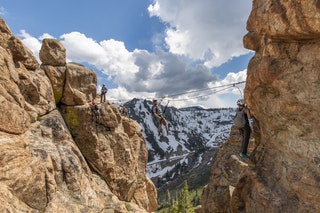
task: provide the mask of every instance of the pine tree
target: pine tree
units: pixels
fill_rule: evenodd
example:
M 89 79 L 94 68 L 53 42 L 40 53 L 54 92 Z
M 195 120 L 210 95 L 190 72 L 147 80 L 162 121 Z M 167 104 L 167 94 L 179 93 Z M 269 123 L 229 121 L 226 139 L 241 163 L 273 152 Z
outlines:
M 171 197 L 170 191 L 168 190 L 167 189 L 166 200 L 167 198 L 166 203 L 167 210 L 166 213 L 173 213 L 173 207 L 174 201 Z
M 172 207 L 172 208 L 169 209 L 171 210 L 170 213 L 179 213 L 178 208 L 178 203 L 176 200 L 175 203 Z
M 166 194 L 166 207 L 168 207 L 172 206 L 172 203 L 170 191 L 167 189 Z
M 195 190 L 195 195 L 192 201 L 193 206 L 197 206 L 201 204 L 200 195 L 199 197 L 198 190 Z
M 172 209 L 172 213 L 194 213 L 194 210 L 191 203 L 191 200 L 188 188 L 188 184 L 186 180 L 185 179 L 183 189 L 181 189 L 178 199 L 178 201 L 174 204 Z

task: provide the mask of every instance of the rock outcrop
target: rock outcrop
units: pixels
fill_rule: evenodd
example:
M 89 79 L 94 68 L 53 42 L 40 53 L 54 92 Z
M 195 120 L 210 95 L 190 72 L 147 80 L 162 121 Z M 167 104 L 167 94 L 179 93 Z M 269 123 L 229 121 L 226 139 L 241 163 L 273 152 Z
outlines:
M 320 57 L 318 53 L 320 49 L 320 21 L 319 1 L 297 1 L 275 0 L 270 1 L 254 0 L 252 11 L 247 23 L 248 34 L 244 38 L 244 46 L 249 49 L 254 50 L 255 54 L 248 66 L 245 98 L 256 120 L 256 131 L 254 135 L 255 142 L 248 168 L 240 171 L 240 163 L 235 164 L 237 169 L 227 169 L 234 159 L 217 160 L 212 170 L 213 176 L 203 195 L 203 212 L 320 212 L 320 130 L 319 132 L 320 118 L 319 100 L 320 94 L 319 85 L 320 79 L 319 75 Z M 232 142 L 228 141 L 224 146 L 232 146 Z M 228 185 L 235 190 L 228 190 Z M 225 168 L 223 173 L 220 168 Z M 220 173 L 220 178 L 215 174 Z
M 202 196 L 202 207 L 200 212 L 208 213 L 221 212 L 236 212 L 244 206 L 241 202 L 233 200 L 234 204 L 230 206 L 232 195 L 238 182 L 242 177 L 242 176 L 248 168 L 252 168 L 252 162 L 247 159 L 242 158 L 238 155 L 241 149 L 241 142 L 242 138 L 239 131 L 234 127 L 231 130 L 229 140 L 220 146 L 219 151 L 212 168 L 210 180 L 209 184 L 204 188 Z M 254 149 L 255 141 L 252 136 L 249 142 L 248 152 L 250 152 Z M 237 206 L 237 211 L 230 210 L 232 206 Z M 255 128 L 254 135 L 255 135 L 257 126 L 255 124 Z
M 19 39 L 14 36 L 4 21 L 0 19 L 0 118 L 0 208 L 1 212 L 151 212 L 157 209 L 157 193 L 153 184 L 146 176 L 147 151 L 145 142 L 138 124 L 132 120 L 121 116 L 117 108 L 108 102 L 99 105 L 101 114 L 100 120 L 93 119 L 90 104 L 92 100 L 96 98 L 96 89 L 97 77 L 95 72 L 81 65 L 73 63 L 66 63 L 66 50 L 60 42 L 54 39 L 44 39 L 40 53 L 41 65 Z

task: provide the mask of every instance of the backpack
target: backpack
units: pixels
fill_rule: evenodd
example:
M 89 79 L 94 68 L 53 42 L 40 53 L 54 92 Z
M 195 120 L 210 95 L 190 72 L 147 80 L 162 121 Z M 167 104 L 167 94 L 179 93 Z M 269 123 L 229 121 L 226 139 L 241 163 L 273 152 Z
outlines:
M 94 105 L 94 110 L 99 110 L 98 106 L 96 105 Z
M 101 94 L 106 94 L 108 90 L 104 85 L 101 90 Z
M 241 129 L 239 128 L 244 128 L 246 123 L 246 121 L 244 113 L 244 109 L 241 110 L 237 109 L 236 112 L 236 114 L 233 120 L 234 122 L 234 126 L 236 126 L 236 128 Z
M 161 109 L 160 106 L 152 106 L 152 112 L 158 114 L 160 117 L 163 113 Z
M 156 107 L 154 106 L 152 106 L 152 115 L 154 113 L 158 114 L 158 111 Z

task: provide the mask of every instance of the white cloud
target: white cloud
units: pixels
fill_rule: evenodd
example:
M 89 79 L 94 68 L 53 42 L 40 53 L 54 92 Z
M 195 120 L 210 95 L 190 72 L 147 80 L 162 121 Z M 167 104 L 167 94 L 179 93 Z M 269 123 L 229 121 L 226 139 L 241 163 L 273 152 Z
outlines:
M 166 32 L 166 36 L 165 40 L 167 44 L 169 47 L 171 53 L 175 54 L 179 54 L 183 55 L 187 53 L 188 52 L 187 47 L 188 49 L 188 45 L 191 41 L 190 37 L 187 31 L 181 32 L 178 30 L 168 29 Z
M 46 33 L 39 37 L 39 39 L 36 38 L 27 33 L 25 30 L 20 30 L 20 33 L 17 35 L 22 38 L 21 39 L 24 44 L 25 45 L 30 49 L 36 58 L 37 58 L 38 62 L 40 62 L 39 56 L 40 48 L 41 50 L 42 41 L 43 39 L 48 38 L 54 38 L 51 35 Z
M 132 53 L 127 50 L 122 42 L 111 39 L 98 42 L 78 32 L 72 32 L 61 36 L 61 41 L 67 50 L 67 56 L 69 60 L 80 63 L 87 63 L 92 65 L 106 74 L 113 77 L 119 88 L 110 88 L 108 94 L 109 100 L 129 100 L 135 97 L 137 98 L 150 99 L 165 96 L 172 100 L 171 105 L 178 107 L 182 107 L 194 105 L 200 105 L 207 108 L 214 107 L 225 107 L 232 106 L 234 98 L 240 98 L 239 89 L 235 87 L 224 91 L 225 87 L 219 88 L 219 86 L 227 85 L 235 82 L 244 81 L 246 77 L 246 70 L 238 73 L 229 73 L 224 79 L 219 80 L 211 73 L 209 69 L 202 65 L 197 65 L 193 67 L 189 67 L 176 55 L 162 51 L 151 53 L 145 50 L 134 50 Z M 38 39 L 31 36 L 24 31 L 21 31 L 22 40 L 34 53 L 39 52 L 41 45 L 41 39 L 51 36 L 45 33 Z M 202 91 L 195 93 L 187 93 L 191 90 L 196 91 Z M 215 87 L 218 89 L 209 90 Z M 182 95 L 172 96 L 176 94 Z M 241 89 L 243 91 L 243 84 Z
M 214 82 L 210 83 L 208 88 L 204 89 L 192 90 L 195 92 L 183 92 L 178 96 L 165 96 L 162 104 L 166 104 L 169 100 L 170 106 L 174 106 L 178 108 L 192 106 L 201 106 L 205 108 L 236 107 L 236 100 L 242 98 L 245 83 L 233 85 L 233 83 L 237 82 L 241 82 L 246 80 L 246 69 L 237 73 L 229 73 L 224 79 Z M 149 92 L 130 92 L 126 89 L 122 87 L 118 87 L 120 88 L 110 89 L 107 95 L 111 101 L 118 102 L 123 102 L 131 100 L 134 97 L 151 100 L 154 98 L 159 98 L 164 97 L 155 93 Z M 175 94 L 179 94 L 178 92 Z
M 246 33 L 246 23 L 251 7 L 251 1 L 228 0 L 200 0 L 196 1 L 192 0 L 175 0 L 173 3 L 172 0 L 154 0 L 154 3 L 148 7 L 150 16 L 156 16 L 170 25 L 166 32 L 166 36 L 165 40 L 170 52 L 178 54 L 183 54 L 193 59 L 197 59 L 204 60 L 206 66 L 210 68 L 221 65 L 233 57 L 239 56 L 248 52 L 243 47 L 242 42 L 242 38 Z
M 67 50 L 67 56 L 70 60 L 82 63 L 85 62 L 93 65 L 107 75 L 116 76 L 132 73 L 136 72 L 138 68 L 134 64 L 134 59 L 131 52 L 127 51 L 123 42 L 117 41 L 112 39 L 99 42 L 87 37 L 83 34 L 78 32 L 70 32 L 72 33 L 65 34 L 60 37 L 63 40 L 61 41 Z
M 168 47 L 169 52 L 159 49 L 155 52 L 149 52 L 145 50 L 137 49 L 129 52 L 123 42 L 113 39 L 97 41 L 80 32 L 72 32 L 61 35 L 59 38 L 67 50 L 67 57 L 68 61 L 91 64 L 107 76 L 108 80 L 112 79 L 118 87 L 109 89 L 108 96 L 111 100 L 128 100 L 134 98 L 150 98 L 166 96 L 171 99 L 171 104 L 177 107 L 182 107 L 196 105 L 201 105 L 207 108 L 212 107 L 225 107 L 234 106 L 234 101 L 242 96 L 244 84 L 229 88 L 219 87 L 232 83 L 246 80 L 246 70 L 236 73 L 229 73 L 224 79 L 220 80 L 211 72 L 210 68 L 218 66 L 234 57 L 249 52 L 242 47 L 242 38 L 245 33 L 245 23 L 250 7 L 250 2 L 235 0 L 201 0 L 197 1 L 189 0 L 175 0 L 174 4 L 171 0 L 156 0 L 148 8 L 151 16 L 156 16 L 169 25 L 164 35 L 157 34 L 152 37 L 157 47 L 164 46 L 159 42 L 165 40 Z M 25 45 L 29 47 L 38 58 L 42 40 L 52 36 L 48 34 L 44 34 L 37 39 L 22 30 L 20 36 Z M 188 93 L 188 91 L 200 91 L 196 93 Z M 176 94 L 182 95 L 172 96 Z
M 131 52 L 127 50 L 123 42 L 118 41 L 111 39 L 99 42 L 87 37 L 79 32 L 72 32 L 61 36 L 62 42 L 67 50 L 67 56 L 70 60 L 78 62 L 85 62 L 93 65 L 107 75 L 112 76 L 116 84 L 124 88 L 129 91 L 144 93 L 154 93 L 159 96 L 168 95 L 173 93 L 185 91 L 191 89 L 207 88 L 207 84 L 215 80 L 215 76 L 211 74 L 210 70 L 204 66 L 198 65 L 194 67 L 188 67 L 180 58 L 173 54 L 162 51 L 151 53 L 145 50 L 135 50 Z
M 241 82 L 246 80 L 246 69 L 237 73 L 229 73 L 224 79 L 210 83 L 208 88 L 213 88 L 211 89 L 196 93 L 188 94 L 180 97 L 176 100 L 172 102 L 176 107 L 197 106 L 202 106 L 205 108 L 209 108 L 230 107 L 235 106 L 235 100 L 236 100 L 242 97 L 245 84 L 237 84 L 233 86 L 233 83 L 237 82 Z
M 72 32 L 67 34 L 63 34 L 63 35 L 59 37 L 62 39 L 61 41 L 66 49 L 67 49 L 67 57 L 74 61 L 81 62 L 87 62 L 92 63 L 92 62 L 97 60 L 104 52 L 102 47 L 94 40 L 85 36 L 85 35 L 79 32 Z

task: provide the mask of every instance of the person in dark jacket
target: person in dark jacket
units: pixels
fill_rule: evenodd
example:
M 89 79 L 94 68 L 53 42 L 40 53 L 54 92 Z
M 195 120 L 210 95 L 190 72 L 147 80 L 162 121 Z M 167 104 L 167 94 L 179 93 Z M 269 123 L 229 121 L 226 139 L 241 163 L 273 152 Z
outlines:
M 106 84 L 103 84 L 101 90 L 101 99 L 100 103 L 102 103 L 102 101 L 105 102 L 106 100 L 106 94 L 108 90 L 106 86 L 104 85 Z
M 251 133 L 250 121 L 251 117 L 250 109 L 247 107 L 243 99 L 241 99 L 237 101 L 238 110 L 243 110 L 244 116 L 246 121 L 244 127 L 239 129 L 240 133 L 242 136 L 243 137 L 241 147 L 240 157 L 246 158 L 250 158 L 250 157 L 247 153 L 248 146 Z

